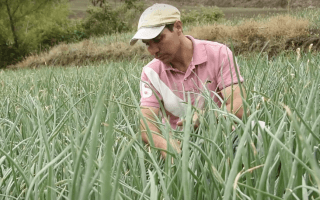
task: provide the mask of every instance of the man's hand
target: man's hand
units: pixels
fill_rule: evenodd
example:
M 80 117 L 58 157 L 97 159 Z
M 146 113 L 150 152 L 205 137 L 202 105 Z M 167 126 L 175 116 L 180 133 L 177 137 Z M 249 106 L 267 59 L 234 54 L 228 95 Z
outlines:
M 180 148 L 181 142 L 178 140 L 174 139 L 170 139 L 170 143 L 173 149 L 178 153 L 182 152 L 181 151 L 181 146 Z M 164 159 L 165 159 L 167 155 L 166 155 L 167 153 L 163 151 L 159 152 L 161 153 L 161 157 Z M 159 148 L 161 148 L 167 150 L 167 143 L 165 146 Z
M 198 127 L 200 124 L 199 120 L 199 116 L 197 112 L 195 112 L 192 119 L 192 124 L 194 125 L 194 129 L 198 128 Z M 181 120 L 177 122 L 177 126 L 183 126 L 183 124 L 185 120 Z M 203 112 L 201 109 L 200 113 L 202 114 Z
M 143 141 L 148 144 L 151 144 L 151 140 L 150 142 L 147 134 L 146 127 L 147 125 L 152 133 L 152 139 L 155 147 L 162 149 L 167 150 L 167 140 L 162 136 L 158 127 L 153 123 L 155 120 L 156 116 L 158 116 L 159 112 L 159 108 L 151 107 L 142 107 L 141 110 L 143 116 L 146 120 L 146 124 L 144 124 L 144 120 L 141 119 L 141 127 L 140 125 L 141 132 L 141 136 Z M 180 141 L 170 138 L 170 143 L 174 150 L 178 153 L 182 152 L 181 151 L 180 145 Z M 160 151 L 162 158 L 166 158 L 166 152 L 162 151 Z M 159 133 L 157 134 L 154 133 Z M 171 138 L 171 133 L 170 136 Z
M 226 101 L 226 105 L 227 109 L 228 112 L 234 114 L 241 120 L 244 113 L 242 98 L 239 84 L 235 84 L 232 86 L 230 86 L 220 91 L 223 97 Z M 242 88 L 243 99 L 244 98 L 246 98 L 246 94 L 244 88 Z M 232 101 L 232 105 L 231 103 Z

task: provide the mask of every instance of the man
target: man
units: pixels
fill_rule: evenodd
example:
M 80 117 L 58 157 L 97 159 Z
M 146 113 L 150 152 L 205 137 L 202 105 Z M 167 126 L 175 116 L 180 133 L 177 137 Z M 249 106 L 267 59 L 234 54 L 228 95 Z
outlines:
M 204 103 L 200 93 L 206 89 L 210 91 L 211 96 L 220 107 L 221 103 L 216 95 L 218 93 L 220 97 L 226 101 L 227 110 L 241 119 L 243 113 L 241 93 L 236 71 L 237 67 L 233 61 L 232 52 L 225 45 L 214 42 L 197 40 L 190 36 L 183 35 L 183 25 L 180 19 L 180 13 L 178 9 L 170 5 L 164 4 L 154 4 L 143 12 L 140 18 L 137 32 L 131 40 L 129 45 L 133 45 L 139 40 L 146 44 L 148 50 L 155 58 L 143 68 L 141 79 L 140 91 L 141 95 L 141 110 L 143 115 L 147 120 L 146 124 L 141 119 L 141 135 L 144 142 L 149 144 L 150 142 L 147 135 L 146 126 L 153 132 L 152 136 L 155 147 L 166 150 L 168 145 L 166 139 L 161 134 L 157 126 L 152 121 L 159 115 L 161 104 L 163 105 L 171 126 L 173 129 L 183 124 L 181 118 L 185 117 L 186 107 L 186 103 L 190 97 L 193 105 L 201 109 Z M 180 142 L 176 140 L 170 139 L 171 144 L 179 153 L 180 149 Z M 161 151 L 162 156 L 166 158 L 166 153 Z M 240 75 L 240 83 L 244 80 Z

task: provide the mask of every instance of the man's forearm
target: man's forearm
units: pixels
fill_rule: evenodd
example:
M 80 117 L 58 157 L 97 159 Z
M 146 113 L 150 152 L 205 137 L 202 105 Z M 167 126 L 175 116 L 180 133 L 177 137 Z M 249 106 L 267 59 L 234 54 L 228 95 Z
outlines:
M 160 134 L 160 131 L 157 126 L 150 122 L 148 124 L 149 129 L 151 133 L 151 136 L 152 138 L 149 138 L 148 134 L 143 122 L 141 122 L 141 135 L 143 142 L 150 145 L 151 143 L 151 139 L 153 140 L 154 147 L 165 150 L 167 150 L 168 145 L 168 141 Z M 172 139 L 170 136 L 170 142 L 171 146 L 175 149 L 176 152 L 181 152 L 180 146 L 180 142 L 178 140 Z M 166 152 L 162 151 L 160 151 L 161 154 L 163 158 L 166 158 Z
M 243 113 L 244 113 L 243 102 L 242 98 L 246 99 L 246 93 L 244 89 L 242 87 L 242 91 L 241 93 L 239 85 L 232 85 L 234 86 L 230 86 L 223 90 L 222 93 L 223 96 L 226 100 L 226 107 L 228 112 L 234 114 L 240 119 L 242 119 Z
M 239 102 L 235 102 L 234 101 L 233 106 L 231 104 L 227 104 L 226 107 L 228 112 L 234 114 L 240 119 L 242 119 L 243 113 L 243 107 L 242 100 Z
M 150 145 L 152 142 L 150 140 L 152 139 L 153 143 L 155 147 L 160 148 L 166 149 L 163 147 L 166 147 L 166 140 L 161 136 L 159 132 L 160 132 L 159 129 L 155 130 L 150 129 L 151 133 L 151 136 L 152 138 L 149 138 L 148 134 L 146 130 L 141 130 L 141 135 L 143 142 Z
M 141 135 L 143 142 L 150 145 L 151 143 L 151 141 L 150 140 L 152 139 L 153 141 L 154 146 L 157 148 L 165 149 L 166 151 L 167 145 L 167 141 L 163 137 L 160 132 L 159 128 L 151 122 L 147 122 L 148 127 L 151 133 L 151 136 L 152 138 L 150 138 L 149 137 L 147 131 L 147 129 L 142 119 L 141 121 L 141 125 L 140 127 L 141 131 Z M 148 120 L 147 118 L 146 120 Z
M 159 108 L 151 107 L 141 107 L 142 117 L 140 121 L 140 125 L 141 135 L 143 141 L 148 144 L 152 144 L 151 139 L 153 142 L 154 147 L 165 150 L 167 150 L 168 142 L 170 141 L 171 146 L 179 153 L 181 151 L 180 148 L 180 142 L 177 140 L 171 138 L 171 134 L 170 137 L 169 141 L 166 140 L 161 133 L 155 121 L 157 121 L 154 119 L 158 116 L 159 112 Z M 160 151 L 163 158 L 167 157 L 166 156 L 166 152 L 162 151 Z M 147 126 L 150 131 L 151 135 L 149 135 L 147 131 Z

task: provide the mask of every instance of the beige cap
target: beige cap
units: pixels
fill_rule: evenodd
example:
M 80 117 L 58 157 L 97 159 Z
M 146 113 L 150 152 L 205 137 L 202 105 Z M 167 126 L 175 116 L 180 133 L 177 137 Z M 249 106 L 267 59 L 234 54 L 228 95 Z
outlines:
M 180 20 L 180 14 L 179 10 L 175 7 L 167 4 L 154 4 L 143 12 L 139 20 L 138 26 L 138 30 L 137 32 L 131 40 L 129 45 L 133 45 L 140 39 L 152 39 L 159 35 L 164 28 L 166 24 L 174 23 L 175 21 Z

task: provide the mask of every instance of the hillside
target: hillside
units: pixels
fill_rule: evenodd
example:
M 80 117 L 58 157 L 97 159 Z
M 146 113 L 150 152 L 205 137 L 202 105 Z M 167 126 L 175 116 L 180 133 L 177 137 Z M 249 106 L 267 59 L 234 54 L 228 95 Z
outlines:
M 291 8 L 296 8 L 301 7 L 305 8 L 310 7 L 320 7 L 320 1 L 318 0 L 208 0 L 203 2 L 209 5 L 214 5 L 222 7 L 250 7 L 261 8 L 268 7 L 277 8 L 281 7 L 282 8 L 286 8 L 288 5 L 288 1 Z
M 282 12 L 286 12 L 288 7 L 288 1 L 290 1 L 290 9 L 302 8 L 315 7 L 320 7 L 320 0 L 164 0 L 160 1 L 152 0 L 144 0 L 146 5 L 151 5 L 154 3 L 164 3 L 171 4 L 175 6 L 180 9 L 187 8 L 191 9 L 189 6 L 199 5 L 218 6 L 225 14 L 225 18 L 232 18 L 233 16 L 252 17 L 258 14 L 278 13 Z M 89 0 L 70 0 L 70 8 L 73 13 L 70 17 L 73 18 L 83 18 L 85 14 L 87 7 L 91 4 Z M 107 1 L 116 5 L 119 3 L 119 0 L 107 0 Z M 232 7 L 237 8 L 237 10 L 232 9 Z M 275 9 L 277 10 L 270 10 L 270 8 Z M 252 8 L 248 11 L 247 8 Z

